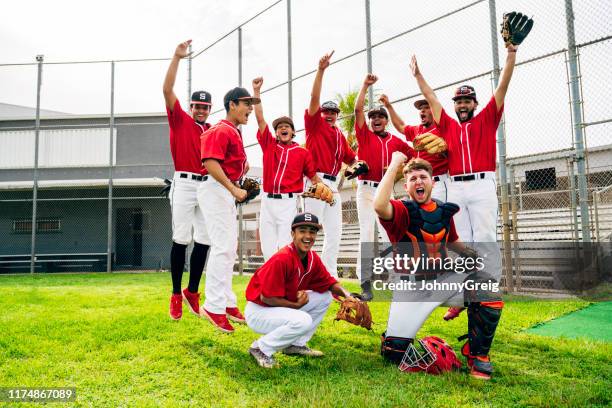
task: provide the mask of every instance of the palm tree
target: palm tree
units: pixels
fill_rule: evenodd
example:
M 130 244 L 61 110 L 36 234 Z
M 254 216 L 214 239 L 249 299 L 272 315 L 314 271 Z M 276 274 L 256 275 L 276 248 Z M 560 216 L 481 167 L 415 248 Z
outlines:
M 337 94 L 336 97 L 340 110 L 339 118 L 340 122 L 340 128 L 344 131 L 347 136 L 347 141 L 349 145 L 353 150 L 357 150 L 357 145 L 355 133 L 355 119 L 354 110 L 356 101 L 359 91 L 357 88 L 349 91 L 345 94 Z M 366 94 L 366 100 L 365 105 L 367 106 L 368 102 L 368 98 Z

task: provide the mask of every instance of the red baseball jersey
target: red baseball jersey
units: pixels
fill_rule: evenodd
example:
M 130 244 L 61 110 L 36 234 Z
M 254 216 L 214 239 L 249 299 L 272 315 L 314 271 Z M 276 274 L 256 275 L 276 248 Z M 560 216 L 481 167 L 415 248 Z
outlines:
M 240 130 L 230 122 L 226 120 L 222 120 L 201 135 L 201 160 L 210 159 L 214 159 L 218 160 L 223 170 L 229 179 L 233 182 L 240 180 L 244 173 L 247 159 Z
M 430 154 L 424 151 L 415 151 L 415 156 L 423 159 L 427 161 L 432 165 L 433 171 L 433 175 L 436 176 L 447 173 L 448 167 L 448 163 L 447 154 Z M 426 127 L 422 125 L 415 126 L 407 125 L 404 129 L 404 133 L 407 140 L 412 142 L 416 136 L 426 133 L 431 133 L 440 136 L 440 133 L 437 127 L 433 125 Z
M 203 175 L 207 174 L 207 171 L 202 165 L 200 158 L 200 135 L 211 127 L 208 123 L 202 125 L 198 123 L 186 112 L 181 107 L 177 98 L 172 111 L 167 106 L 166 108 L 170 132 L 170 147 L 175 169 L 175 171 L 181 171 L 194 173 L 198 173 Z
M 258 129 L 257 135 L 257 139 L 263 151 L 263 188 L 264 192 L 277 194 L 282 193 L 299 193 L 303 192 L 304 181 L 303 176 L 310 178 L 316 176 L 315 167 L 310 152 L 295 142 L 284 144 L 278 141 L 272 134 L 268 125 L 262 134 Z
M 391 199 L 391 203 L 393 207 L 393 216 L 392 220 L 387 221 L 379 218 L 381 224 L 385 229 L 388 235 L 389 239 L 392 243 L 397 243 L 401 241 L 410 241 L 410 239 L 407 235 L 407 231 L 410 224 L 410 218 L 408 210 L 401 200 L 397 200 Z M 451 243 L 457 241 L 458 237 L 453 219 L 451 219 L 447 242 Z M 420 208 L 425 208 L 432 205 L 432 204 L 422 204 Z M 435 204 L 432 200 L 433 205 L 432 210 L 436 208 Z
M 307 255 L 308 260 L 306 268 L 298 255 L 294 245 L 290 244 L 282 248 L 276 253 L 254 273 L 246 289 L 246 296 L 247 300 L 263 306 L 268 306 L 260 300 L 260 296 L 269 297 L 281 297 L 293 302 L 297 301 L 297 292 L 303 290 L 310 290 L 322 293 L 330 289 L 337 281 L 328 272 L 318 255 L 313 251 L 309 251 Z
M 349 146 L 343 133 L 337 126 L 330 126 L 321 116 L 321 108 L 311 117 L 306 109 L 304 118 L 305 122 L 306 142 L 306 147 L 311 153 L 315 161 L 316 171 L 336 176 L 340 170 L 343 162 L 350 165 L 355 159 L 355 154 Z
M 469 173 L 496 171 L 496 131 L 503 113 L 503 107 L 498 111 L 495 99 L 493 96 L 484 109 L 467 122 L 461 123 L 449 116 L 443 108 L 438 126 L 441 136 L 447 141 L 448 147 L 449 173 L 451 176 Z
M 369 170 L 368 173 L 357 176 L 361 180 L 368 180 L 376 182 L 380 182 L 384 175 L 385 169 L 390 163 L 393 152 L 400 151 L 406 155 L 409 159 L 415 155 L 407 143 L 395 136 L 387 132 L 385 137 L 381 137 L 374 133 L 369 128 L 365 122 L 361 128 L 355 123 L 356 136 L 358 145 L 358 150 L 357 155 L 360 160 L 364 160 L 368 165 Z

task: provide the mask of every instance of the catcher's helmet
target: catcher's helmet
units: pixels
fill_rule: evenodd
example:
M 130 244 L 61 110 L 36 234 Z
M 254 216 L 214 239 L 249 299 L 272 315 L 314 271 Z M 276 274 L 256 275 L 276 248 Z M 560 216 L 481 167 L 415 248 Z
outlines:
M 430 374 L 441 374 L 443 372 L 461 368 L 461 363 L 451 346 L 444 340 L 438 337 L 433 336 L 429 336 L 417 341 L 420 346 L 420 350 L 412 344 L 408 347 L 399 365 L 399 369 L 404 372 L 413 372 L 424 371 Z

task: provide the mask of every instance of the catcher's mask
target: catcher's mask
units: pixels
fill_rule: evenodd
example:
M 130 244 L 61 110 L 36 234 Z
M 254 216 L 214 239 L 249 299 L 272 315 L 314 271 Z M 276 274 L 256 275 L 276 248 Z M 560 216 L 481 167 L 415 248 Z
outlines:
M 446 343 L 443 339 L 435 336 L 429 336 L 419 340 L 416 347 L 413 343 L 409 344 L 398 368 L 404 372 L 416 372 L 423 371 L 427 373 L 436 375 L 448 371 L 461 368 L 461 364 L 451 346 Z

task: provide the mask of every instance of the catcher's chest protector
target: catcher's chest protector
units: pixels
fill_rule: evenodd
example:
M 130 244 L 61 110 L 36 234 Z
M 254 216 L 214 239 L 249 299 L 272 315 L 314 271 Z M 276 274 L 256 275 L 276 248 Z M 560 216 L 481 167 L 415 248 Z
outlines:
M 423 256 L 430 258 L 434 258 L 447 257 L 445 246 L 450 230 L 450 226 L 453 215 L 459 211 L 458 205 L 449 202 L 443 203 L 436 199 L 432 199 L 436 207 L 429 210 L 423 208 L 417 203 L 413 201 L 401 201 L 409 212 L 410 222 L 405 236 L 400 242 L 412 242 L 412 254 L 408 255 L 415 257 Z

